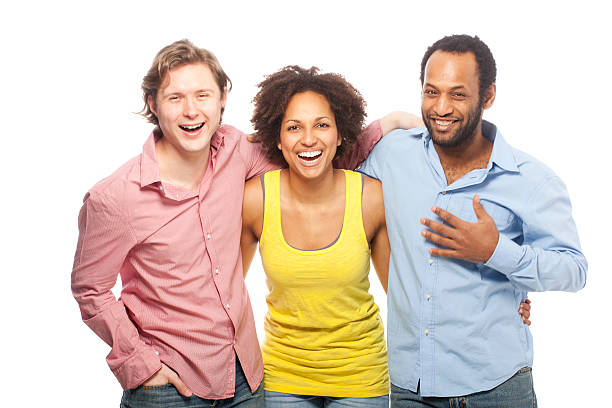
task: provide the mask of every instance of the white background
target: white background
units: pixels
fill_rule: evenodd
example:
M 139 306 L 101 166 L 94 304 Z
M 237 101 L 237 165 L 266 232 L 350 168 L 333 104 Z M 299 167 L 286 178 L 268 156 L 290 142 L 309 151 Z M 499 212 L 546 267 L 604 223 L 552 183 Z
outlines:
M 534 379 L 540 407 L 577 407 L 599 405 L 609 390 L 611 285 L 609 262 L 610 206 L 611 69 L 608 58 L 612 38 L 608 12 L 589 2 L 470 2 L 466 1 L 336 2 L 330 0 L 291 2 L 169 1 L 123 2 L 42 2 L 0 6 L 0 91 L 2 255 L 1 259 L 2 360 L 3 407 L 19 399 L 22 406 L 101 407 L 118 406 L 121 389 L 104 361 L 110 348 L 83 324 L 70 291 L 70 273 L 77 236 L 77 215 L 86 190 L 139 152 L 152 127 L 134 112 L 141 110 L 140 82 L 158 49 L 182 37 L 215 52 L 234 84 L 223 120 L 249 132 L 252 99 L 263 76 L 292 63 L 344 74 L 366 97 L 370 120 L 397 109 L 420 112 L 419 62 L 427 46 L 444 35 L 459 33 L 477 34 L 490 46 L 498 64 L 497 100 L 484 117 L 496 123 L 510 144 L 543 160 L 561 176 L 569 189 L 583 248 L 590 264 L 586 288 L 577 294 L 555 293 L 533 294 Z M 261 337 L 266 290 L 263 274 L 256 259 L 247 281 Z M 373 290 L 384 315 L 387 303 L 373 273 Z

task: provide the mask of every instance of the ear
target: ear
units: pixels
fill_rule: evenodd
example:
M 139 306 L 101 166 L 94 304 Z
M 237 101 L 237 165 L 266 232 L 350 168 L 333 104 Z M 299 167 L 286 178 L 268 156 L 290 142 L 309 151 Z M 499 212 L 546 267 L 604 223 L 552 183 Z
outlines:
M 342 138 L 341 134 L 338 133 L 337 140 L 337 146 L 340 146 L 342 143 Z
M 155 104 L 155 102 L 151 94 L 147 98 L 147 104 L 152 113 L 156 116 L 158 116 L 157 111 Z
M 279 140 L 277 144 L 277 148 L 280 150 L 282 150 L 280 140 Z
M 484 101 L 483 108 L 484 109 L 489 109 L 493 104 L 495 99 L 496 93 L 496 85 L 494 82 L 489 88 L 487 91 L 487 94 Z

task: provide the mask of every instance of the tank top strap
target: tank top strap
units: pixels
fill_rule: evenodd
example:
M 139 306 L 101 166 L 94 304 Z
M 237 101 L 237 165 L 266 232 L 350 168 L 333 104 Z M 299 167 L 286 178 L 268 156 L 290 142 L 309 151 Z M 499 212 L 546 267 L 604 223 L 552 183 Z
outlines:
M 266 240 L 272 239 L 276 240 L 281 238 L 281 227 L 280 194 L 280 169 L 265 173 L 263 178 L 264 204 L 264 214 L 262 230 L 260 239 L 260 243 L 264 241 L 264 236 Z
M 346 198 L 347 202 L 343 228 L 345 233 L 349 234 L 352 236 L 359 236 L 367 244 L 367 239 L 363 225 L 362 206 L 362 193 L 363 177 L 360 173 L 348 170 L 344 170 L 346 178 Z

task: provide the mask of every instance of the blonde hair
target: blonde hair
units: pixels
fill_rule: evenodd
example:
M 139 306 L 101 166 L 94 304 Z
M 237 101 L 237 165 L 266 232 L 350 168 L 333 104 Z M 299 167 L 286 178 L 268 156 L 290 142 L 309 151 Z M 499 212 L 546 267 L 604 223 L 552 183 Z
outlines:
M 230 79 L 226 74 L 214 54 L 206 49 L 197 47 L 187 39 L 183 39 L 175 42 L 161 49 L 156 56 L 150 68 L 144 78 L 141 86 L 143 93 L 144 106 L 140 114 L 146 118 L 149 122 L 159 126 L 158 117 L 153 113 L 149 106 L 148 99 L 150 95 L 154 102 L 158 92 L 166 78 L 167 72 L 176 67 L 189 64 L 203 63 L 209 67 L 221 92 L 221 98 L 231 89 L 232 84 Z M 221 108 L 221 116 L 225 109 Z

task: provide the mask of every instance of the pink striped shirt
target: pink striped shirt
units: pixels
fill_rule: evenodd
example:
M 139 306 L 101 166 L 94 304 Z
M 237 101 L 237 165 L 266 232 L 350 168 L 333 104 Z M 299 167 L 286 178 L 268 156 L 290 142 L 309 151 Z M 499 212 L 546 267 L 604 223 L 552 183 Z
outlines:
M 235 390 L 235 358 L 237 354 L 251 390 L 256 390 L 263 377 L 262 361 L 250 302 L 243 278 L 240 249 L 242 199 L 245 180 L 277 167 L 268 162 L 258 144 L 250 144 L 243 133 L 228 125 L 222 125 L 211 139 L 211 157 L 198 194 L 161 181 L 155 150 L 155 139 L 152 134 L 144 145 L 142 154 L 130 160 L 109 177 L 96 184 L 86 195 L 79 217 L 79 235 L 72 274 L 72 292 L 79 305 L 84 322 L 112 348 L 106 361 L 124 389 L 136 388 L 159 370 L 162 362 L 177 372 L 185 384 L 198 396 L 208 399 L 232 398 Z M 361 145 L 343 160 L 345 167 L 353 167 L 362 161 L 381 136 L 380 124 L 376 121 L 365 130 Z M 111 291 L 120 273 L 122 282 L 121 298 L 117 300 Z

